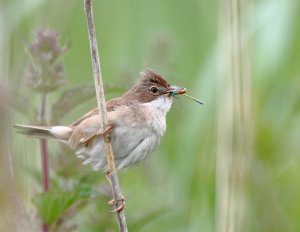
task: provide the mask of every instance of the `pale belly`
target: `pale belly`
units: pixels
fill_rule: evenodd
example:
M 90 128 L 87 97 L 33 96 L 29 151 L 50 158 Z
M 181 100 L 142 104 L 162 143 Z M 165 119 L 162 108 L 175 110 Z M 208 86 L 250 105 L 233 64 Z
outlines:
M 147 120 L 144 120 L 145 117 L 139 117 L 135 120 L 128 123 L 125 118 L 121 118 L 115 122 L 116 124 L 111 135 L 111 141 L 116 167 L 118 170 L 126 168 L 136 164 L 147 159 L 159 144 L 166 129 L 165 113 L 161 113 L 161 111 L 151 109 L 147 111 Z M 76 153 L 77 155 L 85 160 L 82 164 L 91 164 L 95 170 L 101 170 L 104 172 L 108 172 L 107 164 L 104 152 L 104 143 L 102 137 L 99 137 L 93 141 L 92 149 L 85 148 L 79 149 Z M 134 111 L 126 112 L 128 113 L 133 113 L 132 117 L 126 117 L 129 118 L 134 118 Z M 149 108 L 147 105 L 145 109 Z M 128 125 L 132 125 L 129 128 Z
M 130 128 L 120 125 L 114 129 L 111 135 L 111 141 L 115 162 L 116 167 L 118 170 L 127 168 L 131 166 L 135 165 L 149 158 L 153 151 L 159 144 L 161 140 L 163 133 L 157 133 L 153 128 L 145 127 L 137 127 Z M 104 143 L 101 137 L 98 138 L 94 140 L 93 149 L 86 149 L 84 148 L 77 151 L 77 155 L 81 157 L 86 160 L 82 164 L 91 164 L 94 170 L 101 170 L 104 172 L 108 172 L 107 164 L 104 152 Z

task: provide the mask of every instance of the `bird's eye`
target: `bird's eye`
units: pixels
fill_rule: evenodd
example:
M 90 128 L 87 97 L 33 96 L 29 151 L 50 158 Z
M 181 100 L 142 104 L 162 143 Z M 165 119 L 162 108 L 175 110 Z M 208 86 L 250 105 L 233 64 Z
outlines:
M 151 93 L 156 94 L 158 92 L 158 88 L 155 86 L 151 86 L 150 89 Z

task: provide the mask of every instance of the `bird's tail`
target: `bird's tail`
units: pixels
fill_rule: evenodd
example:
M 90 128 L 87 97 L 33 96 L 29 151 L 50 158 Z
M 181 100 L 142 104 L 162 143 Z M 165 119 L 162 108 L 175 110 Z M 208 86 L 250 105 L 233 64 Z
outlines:
M 50 127 L 42 126 L 37 126 L 23 125 L 17 124 L 13 126 L 17 129 L 17 132 L 23 134 L 34 137 L 49 139 L 56 139 L 64 141 L 68 140 L 72 133 L 72 128 L 67 126 L 54 126 Z

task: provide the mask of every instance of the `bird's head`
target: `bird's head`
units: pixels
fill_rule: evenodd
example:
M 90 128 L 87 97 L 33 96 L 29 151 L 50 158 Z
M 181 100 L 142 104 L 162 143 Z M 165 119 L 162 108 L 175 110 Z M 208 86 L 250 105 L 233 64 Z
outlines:
M 125 96 L 129 98 L 133 98 L 139 102 L 144 103 L 146 103 L 154 101 L 160 99 L 169 100 L 176 95 L 184 94 L 186 93 L 186 89 L 181 87 L 173 86 L 172 86 L 168 83 L 166 79 L 159 74 L 151 70 L 147 69 L 139 73 L 141 77 L 138 81 L 137 81 L 133 87 L 123 96 Z

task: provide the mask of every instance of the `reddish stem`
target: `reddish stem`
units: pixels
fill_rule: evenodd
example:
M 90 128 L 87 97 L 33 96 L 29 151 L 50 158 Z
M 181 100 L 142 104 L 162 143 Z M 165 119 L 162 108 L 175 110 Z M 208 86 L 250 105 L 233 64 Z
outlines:
M 49 190 L 49 169 L 48 154 L 47 141 L 44 139 L 40 139 L 40 144 L 41 160 L 42 172 L 43 190 L 44 192 L 48 192 Z M 46 123 L 45 114 L 46 116 L 45 110 L 46 112 L 46 96 L 47 98 L 46 92 L 44 95 L 43 93 L 41 97 L 40 112 L 39 118 L 40 122 L 40 125 L 45 125 Z M 42 226 L 42 231 L 44 232 L 48 232 L 48 224 L 47 224 L 44 222 Z
M 48 225 L 49 224 L 43 223 L 42 227 L 42 231 L 44 232 L 48 232 Z
M 49 171 L 48 156 L 47 141 L 44 139 L 40 139 L 41 158 L 42 171 L 43 181 L 43 188 L 44 192 L 47 192 L 49 189 Z

